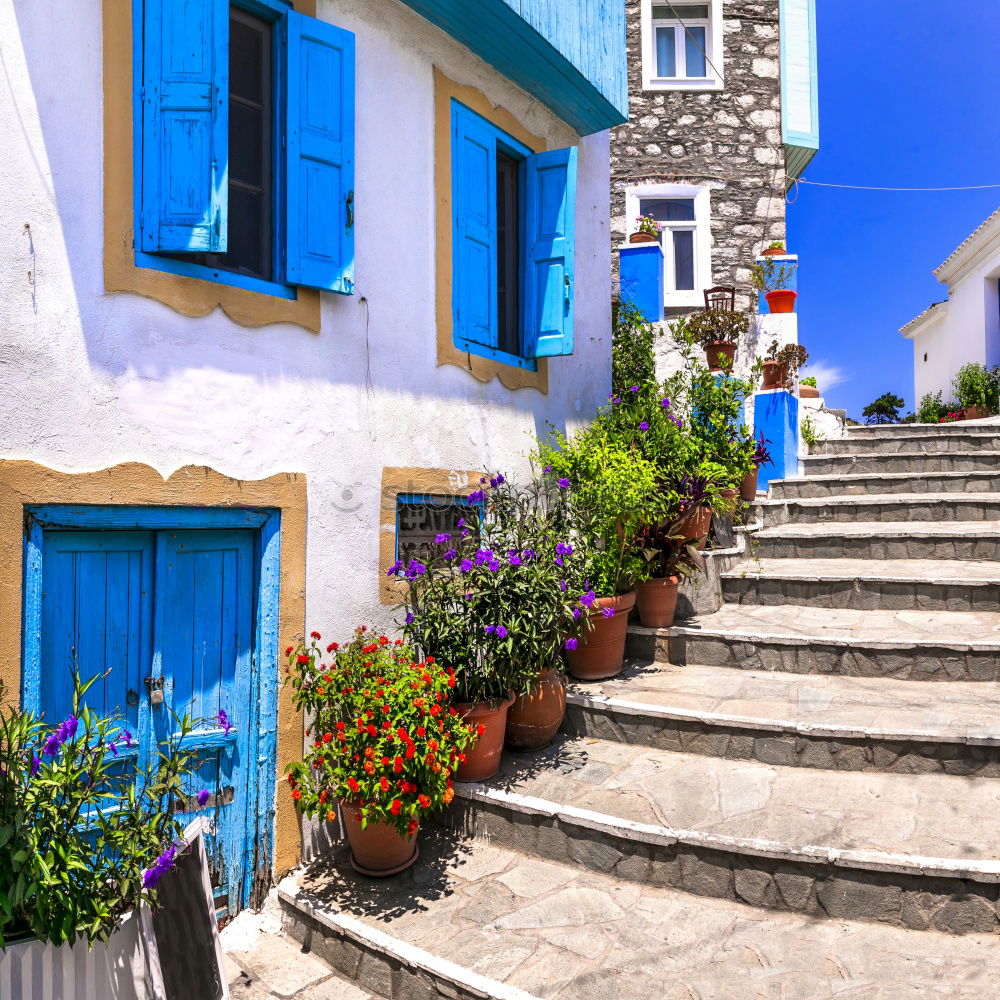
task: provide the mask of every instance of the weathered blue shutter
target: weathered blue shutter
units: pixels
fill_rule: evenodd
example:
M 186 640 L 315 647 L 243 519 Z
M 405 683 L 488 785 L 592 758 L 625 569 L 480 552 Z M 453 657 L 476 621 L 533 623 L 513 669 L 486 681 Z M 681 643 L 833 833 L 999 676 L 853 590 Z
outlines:
M 228 88 L 229 3 L 225 0 L 145 0 L 143 30 L 142 118 L 140 247 L 149 252 L 225 251 L 227 246 Z
M 528 156 L 525 163 L 524 227 L 523 340 L 525 357 L 534 358 L 573 354 L 574 349 L 573 302 L 577 148 L 571 147 Z
M 497 262 L 496 135 L 494 130 L 478 116 L 453 102 L 452 109 L 452 203 L 453 223 L 452 256 L 454 341 L 456 346 L 464 347 L 471 343 L 497 347 Z
M 296 12 L 291 12 L 285 17 L 287 126 L 286 177 L 287 181 L 285 275 L 288 282 L 346 294 L 354 292 L 354 138 L 355 116 L 355 34 Z

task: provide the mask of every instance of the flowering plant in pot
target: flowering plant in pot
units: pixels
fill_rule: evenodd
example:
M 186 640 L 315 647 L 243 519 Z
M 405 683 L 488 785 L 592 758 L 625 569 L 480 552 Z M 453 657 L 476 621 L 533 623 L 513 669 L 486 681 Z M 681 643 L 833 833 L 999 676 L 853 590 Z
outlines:
M 0 709 L 0 949 L 16 941 L 33 939 L 67 947 L 82 937 L 92 944 L 107 941 L 127 913 L 145 902 L 155 905 L 157 884 L 174 864 L 173 839 L 182 832 L 172 807 L 195 766 L 183 743 L 195 724 L 190 716 L 176 717 L 173 738 L 157 745 L 145 764 L 138 763 L 138 745 L 124 718 L 115 714 L 99 715 L 86 706 L 86 692 L 103 674 L 83 683 L 75 676 L 71 710 L 56 727 L 11 704 Z M 0 686 L 0 707 L 5 693 Z
M 432 657 L 420 661 L 400 639 L 392 641 L 361 624 L 347 644 L 330 643 L 323 654 L 319 633 L 312 633 L 309 642 L 289 647 L 286 683 L 291 684 L 295 706 L 306 713 L 309 743 L 302 760 L 292 762 L 286 770 L 292 798 L 303 815 L 334 821 L 339 803 L 344 828 L 352 849 L 351 865 L 367 875 L 388 876 L 409 867 L 417 858 L 416 836 L 423 816 L 449 805 L 453 798 L 452 776 L 477 734 L 448 702 L 456 684 L 455 671 L 439 666 Z
M 709 371 L 731 371 L 735 358 L 739 339 L 747 334 L 749 327 L 749 319 L 744 313 L 718 310 L 705 310 L 689 317 L 686 324 L 688 332 L 704 349 L 708 365 Z
M 785 243 L 781 241 L 773 241 L 762 251 L 761 255 L 762 257 L 783 256 L 787 254 Z
M 767 446 L 769 443 L 764 437 L 761 431 L 755 442 L 750 458 L 751 466 L 745 475 L 740 487 L 740 496 L 742 500 L 748 503 L 754 500 L 756 496 L 759 470 L 763 465 L 773 465 L 773 459 Z
M 981 364 L 971 362 L 964 365 L 959 369 L 952 382 L 958 401 L 966 419 L 979 419 L 984 418 L 997 411 L 1000 406 L 1000 366 L 990 369 Z
M 641 215 L 635 218 L 637 225 L 634 231 L 629 235 L 629 243 L 651 243 L 658 242 L 663 225 L 651 215 Z
M 770 313 L 792 313 L 794 309 L 797 293 L 788 288 L 797 267 L 793 264 L 777 263 L 773 256 L 767 256 L 757 261 L 750 267 L 750 280 L 753 287 L 764 294 Z
M 579 559 L 549 494 L 559 487 L 538 480 L 518 489 L 499 473 L 484 479 L 468 499 L 482 517 L 437 537 L 428 562 L 392 568 L 411 583 L 402 630 L 416 647 L 457 669 L 455 699 L 460 711 L 483 722 L 489 729 L 458 773 L 460 780 L 482 780 L 498 770 L 504 737 L 521 749 L 535 748 L 550 741 L 562 720 L 564 697 L 558 654 L 566 637 L 580 634 L 582 627 L 573 615 L 574 599 L 565 582 L 566 568 Z M 510 709 L 515 719 L 507 726 Z

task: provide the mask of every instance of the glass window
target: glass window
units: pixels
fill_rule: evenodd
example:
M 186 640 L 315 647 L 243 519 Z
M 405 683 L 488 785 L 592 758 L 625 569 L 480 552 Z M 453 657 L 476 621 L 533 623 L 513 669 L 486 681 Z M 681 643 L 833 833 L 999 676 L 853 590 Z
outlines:
M 640 215 L 652 215 L 655 220 L 660 222 L 695 221 L 695 204 L 693 198 L 671 198 L 669 199 L 640 199 Z
M 685 33 L 685 47 L 686 77 L 703 77 L 707 75 L 706 44 L 706 27 L 689 26 L 684 29 Z
M 661 77 L 673 77 L 677 76 L 676 61 L 675 29 L 671 27 L 657 27 L 655 32 L 656 42 L 656 74 Z
M 650 8 L 653 37 L 652 52 L 643 58 L 652 60 L 654 77 L 661 80 L 709 79 L 711 66 L 709 49 L 712 44 L 712 4 L 652 3 Z
M 461 531 L 460 522 L 471 531 L 478 530 L 480 508 L 469 504 L 464 496 L 398 495 L 397 500 L 397 559 L 406 562 L 413 558 L 424 560 L 433 557 L 437 552 L 435 540 L 441 534 L 455 534 Z
M 653 4 L 652 9 L 654 18 L 686 20 L 697 19 L 707 19 L 709 15 L 709 4 L 685 4 L 677 3 L 675 4 Z
M 694 244 L 694 232 L 690 230 L 674 230 L 672 234 L 673 238 L 675 291 L 686 291 L 695 289 Z

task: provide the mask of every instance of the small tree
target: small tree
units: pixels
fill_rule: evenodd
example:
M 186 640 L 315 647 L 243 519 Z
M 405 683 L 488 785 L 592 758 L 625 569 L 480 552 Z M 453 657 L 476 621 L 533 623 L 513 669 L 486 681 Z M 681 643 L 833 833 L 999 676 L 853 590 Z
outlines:
M 654 344 L 658 333 L 635 305 L 627 301 L 619 305 L 616 312 L 612 338 L 612 383 L 613 393 L 625 398 L 633 385 L 643 386 L 656 381 L 655 354 Z
M 868 424 L 891 424 L 898 423 L 900 419 L 898 411 L 904 406 L 904 399 L 888 391 L 865 407 L 862 414 Z

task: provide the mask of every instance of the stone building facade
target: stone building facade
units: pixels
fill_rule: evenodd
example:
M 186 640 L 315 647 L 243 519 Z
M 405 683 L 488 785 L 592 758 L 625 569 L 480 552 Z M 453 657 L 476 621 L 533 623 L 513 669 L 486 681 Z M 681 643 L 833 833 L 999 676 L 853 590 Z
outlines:
M 782 0 L 712 0 L 708 3 L 656 3 L 651 0 L 627 0 L 627 40 L 629 63 L 629 121 L 611 131 L 611 220 L 613 245 L 625 242 L 640 211 L 672 198 L 677 202 L 668 230 L 690 225 L 691 236 L 678 237 L 677 252 L 686 259 L 674 262 L 671 232 L 664 235 L 666 270 L 665 316 L 677 315 L 701 306 L 703 289 L 715 285 L 736 285 L 738 308 L 755 308 L 756 296 L 749 284 L 749 267 L 762 248 L 786 236 L 786 162 L 790 152 L 782 116 L 782 77 L 785 55 L 781 39 Z M 665 57 L 680 78 L 667 79 L 657 76 Z M 671 21 L 663 16 L 677 15 L 678 44 L 675 61 Z M 689 79 L 683 79 L 685 50 Z M 703 28 L 693 27 L 704 13 Z

